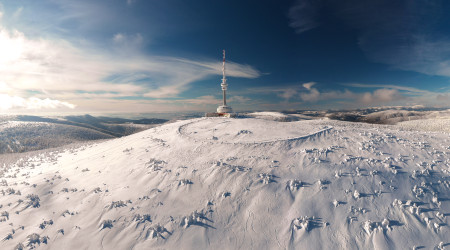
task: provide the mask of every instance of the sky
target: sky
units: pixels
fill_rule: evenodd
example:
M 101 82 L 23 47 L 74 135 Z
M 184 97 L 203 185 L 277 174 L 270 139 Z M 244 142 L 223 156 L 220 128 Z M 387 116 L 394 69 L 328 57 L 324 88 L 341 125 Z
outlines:
M 450 107 L 450 14 L 450 2 L 443 0 L 258 0 L 195 0 L 189 1 L 169 0 L 1 0 L 0 5 L 0 113 L 132 113 L 214 111 L 221 102 L 221 73 L 222 50 L 227 51 L 228 104 L 236 111 L 271 110 L 351 109 L 384 106 L 405 106 Z

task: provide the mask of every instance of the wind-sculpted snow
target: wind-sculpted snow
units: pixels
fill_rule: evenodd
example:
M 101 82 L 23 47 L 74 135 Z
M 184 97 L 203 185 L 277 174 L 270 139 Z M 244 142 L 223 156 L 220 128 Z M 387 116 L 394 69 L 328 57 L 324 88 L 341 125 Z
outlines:
M 16 163 L 0 163 L 0 249 L 29 248 L 58 249 L 429 249 L 450 247 L 450 134 L 443 132 L 403 131 L 400 127 L 320 120 L 285 122 L 257 119 L 200 118 L 168 124 L 125 137 L 73 149 L 43 152 L 32 157 L 19 159 Z

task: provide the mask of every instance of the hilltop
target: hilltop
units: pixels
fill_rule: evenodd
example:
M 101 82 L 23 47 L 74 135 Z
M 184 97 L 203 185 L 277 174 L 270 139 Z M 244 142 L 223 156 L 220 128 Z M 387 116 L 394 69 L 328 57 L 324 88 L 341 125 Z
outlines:
M 0 225 L 1 248 L 11 249 L 17 246 L 57 249 L 144 249 L 150 248 L 183 249 L 381 249 L 443 248 L 449 244 L 450 188 L 450 133 L 441 131 L 429 132 L 406 130 L 400 126 L 394 126 L 327 120 L 303 120 L 288 122 L 257 118 L 228 119 L 224 118 L 199 118 L 170 123 L 127 136 L 71 149 L 49 150 L 4 166 L 0 173 Z

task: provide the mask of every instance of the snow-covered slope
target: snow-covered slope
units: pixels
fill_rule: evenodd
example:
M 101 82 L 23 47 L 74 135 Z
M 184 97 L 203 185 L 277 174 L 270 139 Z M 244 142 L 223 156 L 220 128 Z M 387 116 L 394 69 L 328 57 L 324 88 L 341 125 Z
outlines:
M 0 122 L 0 154 L 23 152 L 43 149 L 55 147 L 83 141 L 105 139 L 111 139 L 115 136 L 92 129 L 69 125 L 44 122 L 11 121 L 6 121 L 4 122 Z
M 443 117 L 428 119 L 406 121 L 404 121 L 397 124 L 398 126 L 404 128 L 402 129 L 407 129 L 423 131 L 443 131 L 449 133 L 450 133 L 450 116 L 446 116 L 448 117 Z
M 450 215 L 450 134 L 442 132 L 429 132 L 399 131 L 397 127 L 334 121 L 312 120 L 285 123 L 260 119 L 201 118 L 168 124 L 125 137 L 72 150 L 42 154 L 2 168 L 0 193 L 0 249 L 11 249 L 18 246 L 58 249 L 294 249 L 400 249 L 444 247 L 450 243 L 449 219 Z

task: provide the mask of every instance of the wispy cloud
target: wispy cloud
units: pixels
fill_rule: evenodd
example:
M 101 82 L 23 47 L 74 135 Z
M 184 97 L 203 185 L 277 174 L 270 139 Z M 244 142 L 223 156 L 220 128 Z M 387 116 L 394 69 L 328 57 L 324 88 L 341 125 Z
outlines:
M 1 2 L 0 5 L 0 21 L 1 23 L 4 13 L 4 8 Z
M 131 35 L 123 33 L 116 33 L 113 37 L 112 39 L 115 46 L 120 50 L 127 53 L 139 51 L 142 47 L 144 44 L 144 40 L 143 36 L 139 33 L 138 33 Z
M 368 57 L 374 61 L 391 65 L 394 68 L 404 70 L 417 72 L 429 75 L 434 75 L 450 77 L 450 40 L 443 38 L 432 38 L 424 36 L 419 37 L 412 35 L 406 39 L 404 39 L 409 41 L 400 42 L 390 47 L 384 48 L 377 46 L 372 46 L 373 41 L 371 37 L 361 39 L 361 46 Z
M 341 84 L 344 86 L 354 87 L 361 88 L 386 88 L 393 89 L 410 92 L 411 93 L 423 93 L 421 94 L 427 93 L 431 93 L 429 92 L 431 91 L 423 90 L 416 88 L 404 86 L 395 85 L 379 84 L 367 84 L 353 83 L 350 83 L 346 84 Z
M 20 17 L 22 13 L 23 9 L 22 5 L 21 7 L 17 8 L 17 9 L 13 14 L 13 18 L 15 18 L 15 19 Z
M 290 21 L 289 25 L 299 34 L 319 26 L 319 21 L 322 15 L 331 15 L 339 20 L 344 24 L 356 30 L 358 34 L 358 45 L 368 58 L 372 61 L 389 65 L 396 69 L 418 72 L 429 75 L 450 76 L 450 38 L 430 33 L 430 30 L 438 29 L 437 25 L 441 16 L 446 14 L 443 10 L 443 1 L 439 0 L 416 1 L 366 0 L 352 0 L 348 1 L 330 0 L 296 0 L 290 9 L 288 16 Z
M 126 0 L 127 5 L 132 5 L 138 1 L 136 0 Z
M 201 96 L 197 98 L 191 99 L 177 100 L 176 102 L 187 104 L 204 105 L 218 105 L 216 104 L 220 103 L 220 99 L 216 98 L 215 96 L 209 95 L 207 96 Z
M 181 58 L 144 55 L 136 51 L 128 53 L 112 53 L 106 50 L 79 47 L 65 40 L 33 39 L 28 38 L 22 33 L 18 31 L 10 31 L 0 27 L 0 81 L 4 89 L 8 86 L 8 93 L 25 98 L 31 97 L 37 93 L 44 94 L 50 98 L 56 99 L 67 98 L 71 93 L 74 102 L 86 92 L 125 96 L 138 97 L 161 98 L 178 97 L 182 92 L 188 90 L 190 83 L 215 75 L 221 75 L 221 61 L 207 60 L 196 60 Z M 227 71 L 229 76 L 249 78 L 255 78 L 260 76 L 259 71 L 250 66 L 229 62 Z M 131 36 L 116 34 L 112 40 L 120 44 L 141 43 L 142 38 L 139 34 Z
M 310 30 L 319 26 L 319 13 L 322 2 L 322 0 L 297 0 L 289 10 L 288 16 L 290 21 L 289 25 L 298 33 L 302 33 L 306 31 Z

